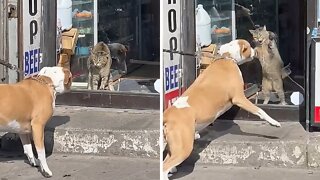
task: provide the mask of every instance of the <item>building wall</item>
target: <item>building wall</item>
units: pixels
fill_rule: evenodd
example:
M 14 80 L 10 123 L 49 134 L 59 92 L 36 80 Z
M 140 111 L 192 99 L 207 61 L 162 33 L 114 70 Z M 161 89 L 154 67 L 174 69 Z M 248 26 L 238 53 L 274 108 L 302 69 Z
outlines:
M 6 19 L 7 14 L 5 10 L 1 11 L 0 12 L 0 59 L 3 60 L 7 58 L 6 42 L 7 42 L 6 30 L 7 24 Z M 6 68 L 2 65 L 0 65 L 0 83 L 6 83 L 7 81 L 7 73 Z M 1 1 L 0 4 L 0 9 L 4 9 L 4 8 L 6 5 L 6 1 Z

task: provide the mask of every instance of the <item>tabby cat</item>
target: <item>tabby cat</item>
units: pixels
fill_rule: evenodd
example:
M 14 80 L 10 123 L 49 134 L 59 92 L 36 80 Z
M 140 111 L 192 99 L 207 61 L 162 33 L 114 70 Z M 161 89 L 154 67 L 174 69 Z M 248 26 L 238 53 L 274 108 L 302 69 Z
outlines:
M 115 89 L 110 85 L 109 84 L 109 80 L 111 76 L 110 71 L 112 61 L 109 48 L 108 47 L 104 42 L 99 42 L 94 46 L 88 59 L 88 64 L 87 62 L 89 74 L 88 75 L 88 89 L 93 90 L 102 90 L 106 89 L 113 90 Z
M 255 56 L 259 59 L 262 69 L 262 92 L 264 95 L 264 100 L 263 104 L 268 104 L 270 98 L 270 94 L 272 90 L 276 91 L 278 95 L 280 100 L 280 104 L 284 105 L 286 104 L 285 100 L 285 96 L 284 94 L 282 76 L 283 72 L 283 62 L 279 53 L 276 42 L 276 37 L 273 32 L 267 31 L 266 26 L 260 27 L 254 30 L 249 30 L 253 37 L 254 41 L 256 45 L 255 50 Z

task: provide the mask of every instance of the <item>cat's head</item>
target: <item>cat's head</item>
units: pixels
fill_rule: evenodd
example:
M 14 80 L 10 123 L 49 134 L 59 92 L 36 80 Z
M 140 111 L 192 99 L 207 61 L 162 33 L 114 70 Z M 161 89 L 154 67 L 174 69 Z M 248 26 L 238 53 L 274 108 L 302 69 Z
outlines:
M 110 51 L 107 45 L 103 42 L 100 42 L 96 44 L 91 51 L 90 60 L 92 65 L 96 67 L 101 68 L 108 64 L 108 63 L 112 61 L 111 58 Z
M 95 52 L 91 52 L 91 56 L 90 61 L 91 59 L 91 64 L 95 66 L 95 67 L 99 67 L 99 68 L 103 67 L 108 64 L 111 60 L 111 57 L 109 53 L 107 53 L 104 51 L 97 51 Z
M 269 44 L 271 40 L 272 41 L 276 39 L 276 35 L 272 32 L 271 31 L 267 31 L 266 26 L 262 26 L 264 27 L 260 27 L 254 30 L 250 30 L 248 31 L 252 34 L 254 42 L 255 42 L 257 46 L 264 44 Z
M 254 53 L 254 51 L 250 45 L 251 44 L 247 41 L 243 39 L 237 39 L 222 45 L 219 50 L 218 52 L 221 56 L 226 57 L 232 58 L 232 59 L 236 60 L 239 65 L 249 61 L 253 59 Z

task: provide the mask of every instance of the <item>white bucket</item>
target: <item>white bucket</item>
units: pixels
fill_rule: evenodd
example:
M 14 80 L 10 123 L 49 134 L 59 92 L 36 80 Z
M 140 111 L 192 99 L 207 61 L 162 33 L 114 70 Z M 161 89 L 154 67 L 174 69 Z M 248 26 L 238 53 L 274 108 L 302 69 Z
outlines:
M 196 9 L 196 38 L 197 44 L 199 44 L 202 46 L 209 46 L 211 43 L 211 19 L 208 13 L 203 9 L 203 5 L 201 4 L 199 4 Z
M 72 27 L 72 1 L 70 0 L 57 0 L 57 22 L 61 24 L 62 30 L 62 31 L 66 30 L 70 30 Z

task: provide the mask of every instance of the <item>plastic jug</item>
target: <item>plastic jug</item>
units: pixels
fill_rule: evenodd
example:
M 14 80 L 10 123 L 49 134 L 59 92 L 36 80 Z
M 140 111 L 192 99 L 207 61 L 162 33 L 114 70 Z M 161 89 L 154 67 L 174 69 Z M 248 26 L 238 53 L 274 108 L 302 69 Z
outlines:
M 72 27 L 72 1 L 70 0 L 57 0 L 57 22 L 61 23 L 62 31 L 66 30 L 70 30 Z
M 201 4 L 199 4 L 196 9 L 196 38 L 197 44 L 199 44 L 202 46 L 209 46 L 211 43 L 211 19 L 208 13 L 203 9 L 203 5 Z

